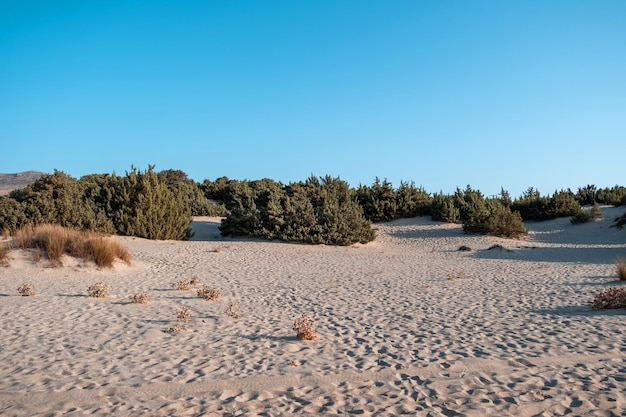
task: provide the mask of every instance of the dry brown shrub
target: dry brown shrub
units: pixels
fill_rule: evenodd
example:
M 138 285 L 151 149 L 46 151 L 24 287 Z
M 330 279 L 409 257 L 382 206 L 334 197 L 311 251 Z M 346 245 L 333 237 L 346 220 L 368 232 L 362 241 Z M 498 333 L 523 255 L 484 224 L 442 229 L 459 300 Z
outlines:
M 216 253 L 220 253 L 222 251 L 221 247 L 217 247 L 213 249 L 213 252 Z
M 591 308 L 595 310 L 607 309 L 611 309 L 626 308 L 626 288 L 622 287 L 609 287 L 596 295 L 594 299 L 590 302 Z
M 8 266 L 9 262 L 8 261 L 8 251 L 4 244 L 5 243 L 0 242 L 0 265 L 7 266 Z
M 24 283 L 17 288 L 18 293 L 22 296 L 33 296 L 36 294 L 34 290 L 34 285 L 30 283 Z
M 109 291 L 113 288 L 109 284 L 99 281 L 94 284 L 90 285 L 87 290 L 89 296 L 96 298 L 105 298 L 109 296 Z
M 616 267 L 619 280 L 623 281 L 626 280 L 626 259 L 619 259 L 616 263 Z
M 190 285 L 195 286 L 199 284 L 199 280 L 197 276 L 193 276 L 190 281 Z
M 47 254 L 48 258 L 53 266 L 60 266 L 62 254 L 66 254 L 80 258 L 84 261 L 92 261 L 99 267 L 112 267 L 115 260 L 119 259 L 130 265 L 131 259 L 130 253 L 115 240 L 109 239 L 98 233 L 65 228 L 59 225 L 43 224 L 35 227 L 27 226 L 17 231 L 15 239 L 17 248 L 24 249 L 33 248 L 42 251 Z
M 179 280 L 173 284 L 173 288 L 180 291 L 189 291 L 191 288 L 190 283 L 186 280 Z
M 216 301 L 220 299 L 221 293 L 219 290 L 211 288 L 211 287 L 205 284 L 202 288 L 197 290 L 197 295 L 205 300 L 210 301 Z
M 177 313 L 177 320 L 182 323 L 187 323 L 191 322 L 192 314 L 190 309 L 186 307 L 182 307 Z
M 230 302 L 226 309 L 226 314 L 231 317 L 236 319 L 240 319 L 242 317 L 239 315 L 240 303 L 241 302 L 238 301 L 234 302 Z
M 129 297 L 132 304 L 148 304 L 149 300 L 148 294 L 145 291 L 139 294 L 132 295 Z
M 2 231 L 2 238 L 3 240 L 7 240 L 11 238 L 10 230 L 6 228 L 5 227 Z
M 303 315 L 300 320 L 295 320 L 293 326 L 293 330 L 296 330 L 298 338 L 302 340 L 313 340 L 317 339 L 317 335 L 315 332 L 313 321 L 309 316 Z

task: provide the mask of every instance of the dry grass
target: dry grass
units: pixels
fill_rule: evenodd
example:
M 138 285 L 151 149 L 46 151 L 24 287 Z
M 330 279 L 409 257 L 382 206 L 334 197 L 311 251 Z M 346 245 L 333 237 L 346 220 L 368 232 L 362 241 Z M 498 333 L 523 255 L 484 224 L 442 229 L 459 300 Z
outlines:
M 34 227 L 25 227 L 17 231 L 15 238 L 16 246 L 21 249 L 27 249 L 32 248 L 45 253 L 53 266 L 62 266 L 61 257 L 65 254 L 79 258 L 85 261 L 92 261 L 100 268 L 111 268 L 117 259 L 129 264 L 131 263 L 131 256 L 127 249 L 120 245 L 117 241 L 93 232 L 81 231 L 51 224 L 44 224 Z
M 313 321 L 310 317 L 303 315 L 300 320 L 295 320 L 293 325 L 293 329 L 297 331 L 297 337 L 302 340 L 313 340 L 317 339 L 317 335 L 315 332 Z
M 113 288 L 109 284 L 99 281 L 94 284 L 90 285 L 87 290 L 89 297 L 100 298 L 105 298 L 109 296 L 109 291 Z
M 218 301 L 221 295 L 221 294 L 220 290 L 214 289 L 205 284 L 202 288 L 197 290 L 197 295 L 205 300 L 210 301 Z
M 236 319 L 240 319 L 242 317 L 239 315 L 240 303 L 241 302 L 237 301 L 235 302 L 231 302 L 226 309 L 226 314 L 231 317 Z
M 132 304 L 148 304 L 149 300 L 148 294 L 145 291 L 139 294 L 132 295 L 129 297 Z
M 7 240 L 11 238 L 10 230 L 6 228 L 2 230 L 2 238 L 3 240 Z
M 24 283 L 17 288 L 18 293 L 22 296 L 33 296 L 36 294 L 34 290 L 34 285 L 30 283 Z
M 173 284 L 173 288 L 180 291 L 189 291 L 191 288 L 191 283 L 186 280 L 179 280 Z
M 591 308 L 595 310 L 608 309 L 626 308 L 626 288 L 622 287 L 609 287 L 596 295 L 594 299 L 590 302 Z
M 183 323 L 187 323 L 191 322 L 192 314 L 190 309 L 186 307 L 182 307 L 177 313 L 177 321 Z
M 616 262 L 616 266 L 618 277 L 620 281 L 625 281 L 626 279 L 626 259 L 620 259 Z
M 0 242 L 0 265 L 4 266 L 8 266 L 9 262 L 8 261 L 8 251 L 3 242 Z

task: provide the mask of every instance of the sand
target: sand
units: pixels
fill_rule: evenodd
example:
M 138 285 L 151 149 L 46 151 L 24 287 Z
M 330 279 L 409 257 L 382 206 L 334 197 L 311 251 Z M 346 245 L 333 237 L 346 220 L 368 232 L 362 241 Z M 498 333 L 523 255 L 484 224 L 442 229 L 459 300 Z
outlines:
M 9 267 L 0 267 L 0 416 L 59 416 L 63 415 L 162 416 L 400 415 L 435 416 L 617 416 L 626 414 L 626 310 L 592 311 L 586 303 L 603 288 L 625 284 L 616 281 L 615 260 L 626 255 L 626 231 L 608 227 L 625 209 L 605 207 L 601 221 L 572 226 L 567 219 L 525 224 L 531 233 L 524 241 L 464 234 L 460 226 L 434 222 L 425 217 L 377 224 L 379 236 L 373 243 L 348 247 L 316 246 L 219 237 L 217 218 L 195 218 L 193 225 L 196 235 L 192 241 L 180 242 L 117 237 L 132 253 L 133 265 L 103 271 L 66 257 L 62 268 L 50 268 L 44 260 L 34 264 L 26 252 L 11 251 Z M 219 302 L 204 301 L 193 291 L 175 291 L 173 283 L 193 278 L 222 291 Z M 291 324 L 304 314 L 314 317 L 318 340 L 297 340 Z M 88 298 L 86 288 L 98 280 L 112 285 L 109 299 Z M 25 281 L 35 285 L 36 297 L 20 297 L 15 289 Z M 151 300 L 147 305 L 131 304 L 128 297 L 146 290 Z M 176 314 L 183 306 L 191 310 L 192 318 L 188 324 L 177 323 Z M 240 302 L 239 320 L 225 313 L 230 302 Z M 458 251 L 463 244 L 473 250 Z M 187 330 L 167 332 L 178 326 Z

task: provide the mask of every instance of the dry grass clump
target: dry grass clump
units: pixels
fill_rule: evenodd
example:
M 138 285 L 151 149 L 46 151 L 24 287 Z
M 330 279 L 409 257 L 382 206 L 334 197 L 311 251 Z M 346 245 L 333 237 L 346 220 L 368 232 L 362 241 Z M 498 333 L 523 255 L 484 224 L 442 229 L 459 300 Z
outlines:
M 109 296 L 109 291 L 113 288 L 109 284 L 99 281 L 94 284 L 90 285 L 87 290 L 89 297 L 100 298 L 105 298 Z
M 197 290 L 197 295 L 205 300 L 210 301 L 216 301 L 220 299 L 221 293 L 219 290 L 211 288 L 211 287 L 205 284 L 202 288 Z
M 190 285 L 195 286 L 199 284 L 199 280 L 197 276 L 193 276 L 189 282 Z
M 173 288 L 180 291 L 189 291 L 191 288 L 191 283 L 186 280 L 179 280 L 173 284 Z
M 459 272 L 455 273 L 448 273 L 447 275 L 447 279 L 451 281 L 455 279 L 463 279 L 465 276 L 464 270 Z
M 2 231 L 2 238 L 3 240 L 7 240 L 11 238 L 10 230 L 6 228 L 5 227 Z
M 626 308 L 626 288 L 622 287 L 609 287 L 596 295 L 594 299 L 590 303 L 592 310 L 611 309 Z
M 230 302 L 226 309 L 226 314 L 231 317 L 236 319 L 240 319 L 242 317 L 239 315 L 240 303 L 241 302 L 238 301 L 234 302 Z
M 132 295 L 129 297 L 132 304 L 148 304 L 149 300 L 148 294 L 145 291 L 139 294 Z
M 18 230 L 15 237 L 16 246 L 21 249 L 33 248 L 45 253 L 53 266 L 62 266 L 61 257 L 65 254 L 79 258 L 85 261 L 92 261 L 100 268 L 111 268 L 117 258 L 130 265 L 131 256 L 127 249 L 114 240 L 93 232 L 80 231 L 52 224 L 43 224 L 34 227 L 30 226 Z
M 293 326 L 293 330 L 296 330 L 298 338 L 302 340 L 313 340 L 317 339 L 317 335 L 315 332 L 313 321 L 309 316 L 303 315 L 300 320 L 295 320 Z
M 17 288 L 18 293 L 22 296 L 33 296 L 36 294 L 34 290 L 34 285 L 30 283 L 24 283 Z
M 8 266 L 8 251 L 4 244 L 5 243 L 0 242 L 0 265 L 7 266 Z
M 624 281 L 626 280 L 626 259 L 619 259 L 616 263 L 616 267 L 619 280 Z
M 190 309 L 186 307 L 182 307 L 177 313 L 177 320 L 182 323 L 187 323 L 191 322 L 192 314 Z

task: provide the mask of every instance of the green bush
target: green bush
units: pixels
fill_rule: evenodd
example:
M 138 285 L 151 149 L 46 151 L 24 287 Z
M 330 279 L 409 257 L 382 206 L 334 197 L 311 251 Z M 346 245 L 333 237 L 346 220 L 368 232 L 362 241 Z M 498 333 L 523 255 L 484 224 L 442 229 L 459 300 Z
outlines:
M 8 230 L 12 234 L 24 226 L 31 224 L 25 214 L 23 205 L 16 200 L 7 196 L 0 196 L 0 231 Z
M 226 213 L 225 206 L 217 204 L 209 199 L 202 190 L 199 184 L 187 177 L 187 174 L 180 170 L 175 170 L 169 169 L 158 173 L 159 179 L 165 182 L 169 189 L 177 192 L 181 194 L 185 202 L 190 208 L 192 216 L 224 216 Z
M 416 188 L 414 183 L 401 182 L 400 186 L 396 192 L 396 217 L 408 218 L 430 214 L 432 199 L 430 195 L 422 188 Z
M 485 208 L 486 214 L 481 211 L 482 215 L 475 215 L 463 222 L 463 227 L 465 231 L 510 238 L 519 238 L 524 236 L 528 233 L 524 226 L 521 215 L 517 212 L 512 212 L 510 208 L 504 206 L 500 200 L 496 199 L 486 200 Z
M 372 222 L 383 221 L 389 221 L 395 219 L 397 209 L 396 194 L 391 183 L 384 179 L 382 184 L 377 176 L 374 183 L 371 187 L 362 185 L 356 190 L 356 199 L 363 209 L 365 218 Z
M 310 177 L 306 182 L 292 183 L 285 187 L 280 183 L 265 179 L 259 181 L 231 184 L 228 208 L 229 213 L 220 226 L 221 233 L 226 236 L 239 236 L 244 235 L 269 239 L 276 239 L 317 244 L 348 245 L 358 242 L 364 243 L 371 241 L 376 237 L 369 221 L 364 218 L 362 209 L 352 196 L 351 190 L 344 181 L 327 176 L 323 178 Z
M 439 194 L 435 194 L 432 199 L 430 211 L 433 220 L 451 223 L 458 223 L 460 220 L 460 212 L 455 203 L 454 197 L 450 195 Z
M 138 172 L 133 166 L 132 171 L 114 185 L 118 188 L 112 199 L 111 205 L 116 230 L 121 234 L 159 240 L 171 239 L 176 240 L 185 239 L 191 236 L 191 210 L 180 190 L 176 188 L 170 190 L 164 180 L 160 180 L 154 170 L 151 165 L 146 172 Z
M 603 214 L 598 203 L 596 201 L 588 212 L 584 208 L 580 208 L 578 212 L 574 214 L 574 217 L 569 221 L 573 224 L 579 224 L 594 221 L 600 218 Z

